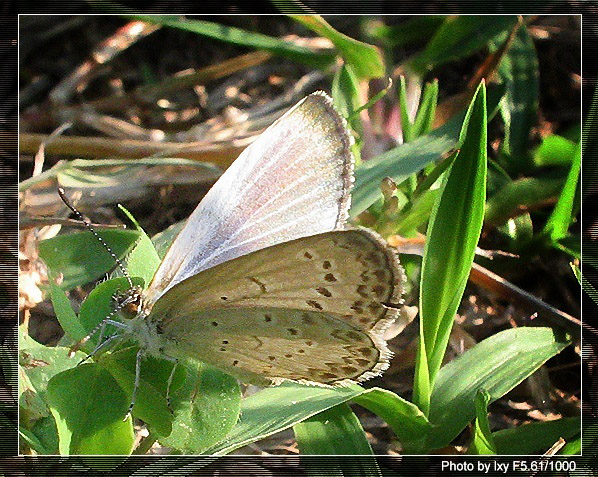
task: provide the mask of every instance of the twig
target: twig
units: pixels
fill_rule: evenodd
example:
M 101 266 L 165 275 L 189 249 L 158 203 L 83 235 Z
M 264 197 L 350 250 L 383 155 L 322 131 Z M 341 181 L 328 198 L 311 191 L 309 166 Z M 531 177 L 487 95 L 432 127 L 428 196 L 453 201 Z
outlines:
M 542 318 L 555 326 L 564 327 L 578 339 L 581 333 L 581 326 L 588 327 L 589 331 L 598 332 L 590 326 L 582 323 L 579 319 L 572 316 L 550 305 L 485 268 L 475 263 L 474 262 L 470 275 L 470 280 L 474 283 L 492 292 L 498 296 L 509 299 L 513 299 L 519 303 L 522 307 L 531 313 L 537 312 L 542 313 Z
M 120 28 L 112 35 L 102 42 L 92 53 L 90 58 L 84 62 L 65 78 L 50 92 L 49 96 L 51 103 L 63 104 L 69 101 L 72 96 L 77 92 L 81 92 L 93 78 L 97 75 L 100 70 L 98 66 L 103 65 L 122 52 L 134 43 L 161 28 L 160 24 L 152 24 L 139 21 L 133 21 Z
M 133 140 L 110 139 L 97 137 L 67 136 L 69 137 L 59 137 L 46 147 L 47 154 L 92 158 L 107 158 L 105 157 L 135 159 L 153 156 L 186 158 L 213 163 L 220 166 L 228 167 L 251 141 L 252 137 L 232 144 L 221 145 L 213 143 L 190 143 L 152 142 Z M 35 154 L 41 144 L 47 137 L 46 135 L 25 133 L 20 135 L 20 153 L 25 154 Z

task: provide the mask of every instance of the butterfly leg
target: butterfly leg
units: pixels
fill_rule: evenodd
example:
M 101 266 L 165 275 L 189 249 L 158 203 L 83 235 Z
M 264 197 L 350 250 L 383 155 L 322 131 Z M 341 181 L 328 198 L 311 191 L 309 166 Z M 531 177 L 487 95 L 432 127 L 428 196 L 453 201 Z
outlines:
M 105 348 L 106 348 L 116 339 L 121 337 L 122 335 L 118 334 L 114 334 L 105 339 L 104 341 L 99 343 L 90 354 L 89 354 L 80 361 L 77 365 L 78 366 L 82 364 L 98 353 Z
M 135 378 L 133 390 L 132 397 L 128 410 L 123 420 L 125 422 L 130 415 L 135 403 L 137 390 L 139 386 L 140 378 L 141 360 L 143 356 L 143 349 L 140 349 L 137 353 L 136 357 L 135 374 Z
M 163 358 L 167 360 L 172 361 L 174 364 L 171 372 L 167 382 L 166 398 L 168 407 L 171 411 L 172 413 L 171 404 L 170 389 L 178 364 L 178 359 L 168 356 L 164 355 Z
M 86 361 L 93 356 L 98 353 L 98 351 L 106 346 L 105 343 L 112 341 L 111 337 L 103 341 L 106 325 L 110 324 L 118 328 L 122 329 L 126 329 L 128 327 L 124 324 L 110 319 L 106 319 L 101 322 L 85 337 L 77 343 L 72 347 L 69 353 L 71 356 L 98 331 L 100 332 L 98 341 L 98 345 L 82 360 L 77 364 L 79 365 Z M 115 336 L 121 336 L 119 335 L 112 335 Z

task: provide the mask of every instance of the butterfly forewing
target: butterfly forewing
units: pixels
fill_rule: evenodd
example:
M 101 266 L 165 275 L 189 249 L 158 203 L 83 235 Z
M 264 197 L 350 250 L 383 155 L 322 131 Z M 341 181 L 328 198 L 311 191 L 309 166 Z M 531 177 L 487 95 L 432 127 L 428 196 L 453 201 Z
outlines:
M 379 373 L 386 365 L 389 354 L 382 336 L 383 331 L 396 317 L 397 310 L 386 307 L 383 303 L 399 304 L 402 285 L 402 273 L 395 254 L 375 233 L 362 229 L 329 232 L 278 244 L 223 263 L 188 278 L 166 292 L 151 311 L 149 319 L 156 321 L 166 342 L 172 343 L 172 355 L 191 355 L 200 360 L 210 362 L 246 379 L 253 372 L 277 383 L 277 378 L 328 384 L 362 380 Z
M 171 246 L 146 293 L 145 299 L 150 307 L 168 289 L 187 278 L 211 267 L 262 248 L 308 235 L 329 231 L 343 226 L 348 214 L 353 163 L 350 148 L 351 142 L 344 121 L 333 108 L 330 99 L 322 94 L 312 94 L 289 111 L 251 144 L 227 170 L 203 199 Z

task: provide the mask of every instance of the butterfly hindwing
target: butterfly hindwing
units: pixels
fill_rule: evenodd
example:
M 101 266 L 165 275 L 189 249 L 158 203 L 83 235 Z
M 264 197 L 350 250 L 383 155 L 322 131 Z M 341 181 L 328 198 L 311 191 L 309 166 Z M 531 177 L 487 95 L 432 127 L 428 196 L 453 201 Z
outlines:
M 157 322 L 165 340 L 173 343 L 175 353 L 194 353 L 197 359 L 228 367 L 236 360 L 235 369 L 252 372 L 259 368 L 259 374 L 271 379 L 277 378 L 328 383 L 340 381 L 359 381 L 379 372 L 389 359 L 382 333 L 396 317 L 397 309 L 385 307 L 385 303 L 399 304 L 402 285 L 402 272 L 395 254 L 375 233 L 362 229 L 323 233 L 272 246 L 215 266 L 183 281 L 166 292 L 151 311 L 149 319 Z M 285 358 L 284 348 L 292 351 L 293 358 Z M 337 369 L 335 374 L 325 363 Z M 274 363 L 270 356 L 280 360 Z

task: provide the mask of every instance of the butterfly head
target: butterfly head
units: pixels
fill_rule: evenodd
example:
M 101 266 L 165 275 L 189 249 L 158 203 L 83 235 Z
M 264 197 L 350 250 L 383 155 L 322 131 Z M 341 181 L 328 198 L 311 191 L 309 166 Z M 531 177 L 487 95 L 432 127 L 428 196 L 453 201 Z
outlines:
M 131 319 L 139 315 L 142 309 L 143 302 L 142 299 L 142 292 L 141 287 L 135 286 L 121 293 L 119 292 L 112 296 L 116 303 L 118 309 L 122 311 L 122 315 L 127 319 Z

